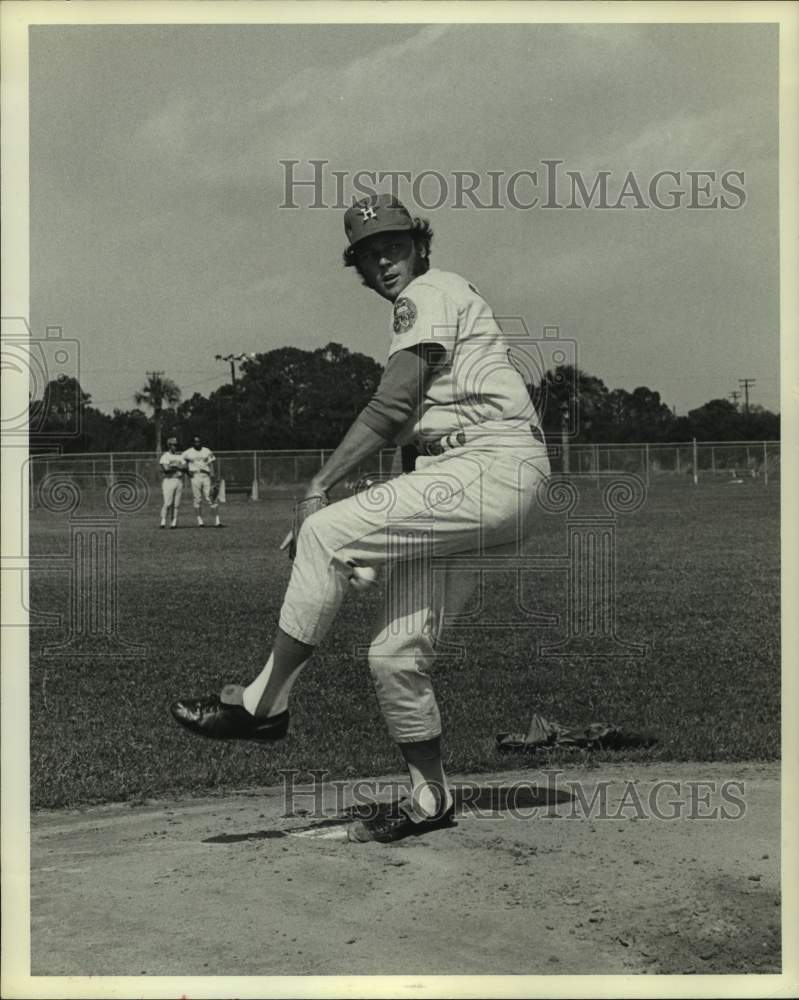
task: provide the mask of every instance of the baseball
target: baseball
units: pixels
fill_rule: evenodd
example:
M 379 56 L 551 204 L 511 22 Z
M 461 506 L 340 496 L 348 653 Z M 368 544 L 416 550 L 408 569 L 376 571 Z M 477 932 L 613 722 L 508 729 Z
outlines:
M 364 567 L 354 566 L 349 581 L 350 585 L 357 590 L 366 590 L 374 584 L 377 578 L 377 574 L 375 569 L 371 567 Z

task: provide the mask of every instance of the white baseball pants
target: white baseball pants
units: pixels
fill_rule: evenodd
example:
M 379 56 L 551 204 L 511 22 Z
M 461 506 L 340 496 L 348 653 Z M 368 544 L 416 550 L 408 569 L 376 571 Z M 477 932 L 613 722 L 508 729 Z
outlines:
M 428 740 L 441 734 L 440 718 L 430 674 L 443 615 L 460 611 L 477 584 L 479 572 L 447 567 L 446 556 L 522 550 L 525 518 L 535 504 L 536 486 L 550 474 L 546 448 L 526 433 L 512 436 L 484 437 L 438 456 L 418 458 L 416 470 L 326 507 L 305 520 L 299 535 L 296 558 L 280 615 L 280 628 L 301 642 L 317 646 L 331 625 L 348 589 L 349 561 L 376 568 L 385 579 L 384 601 L 369 647 L 369 666 L 391 738 L 401 743 Z
M 162 521 L 166 518 L 169 508 L 172 507 L 173 513 L 173 518 L 177 516 L 178 509 L 180 505 L 182 494 L 182 482 L 181 477 L 173 477 L 169 478 L 164 478 L 162 482 L 162 489 L 163 503 L 160 516 Z
M 217 508 L 217 503 L 212 502 L 210 494 L 211 490 L 211 477 L 206 473 L 194 473 L 191 478 L 191 483 L 193 502 L 193 506 L 196 511 L 200 511 L 201 501 L 204 500 L 213 509 Z

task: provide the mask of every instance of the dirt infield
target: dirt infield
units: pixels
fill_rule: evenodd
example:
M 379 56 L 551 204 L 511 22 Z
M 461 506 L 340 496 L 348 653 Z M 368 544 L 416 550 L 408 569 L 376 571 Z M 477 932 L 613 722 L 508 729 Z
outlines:
M 194 976 L 691 973 L 772 973 L 780 971 L 780 862 L 779 767 L 775 764 L 658 764 L 544 773 L 534 770 L 460 779 L 464 803 L 456 826 L 393 845 L 352 845 L 342 840 L 344 815 L 334 789 L 326 785 L 322 800 L 296 794 L 288 809 L 284 788 L 250 790 L 221 797 L 34 814 L 31 839 L 31 950 L 33 975 Z

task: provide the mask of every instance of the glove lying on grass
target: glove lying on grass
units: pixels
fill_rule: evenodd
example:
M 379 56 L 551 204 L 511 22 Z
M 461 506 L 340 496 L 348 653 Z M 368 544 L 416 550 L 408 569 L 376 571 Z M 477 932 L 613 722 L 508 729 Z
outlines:
M 512 733 L 499 733 L 496 737 L 497 749 L 501 752 L 534 752 L 555 749 L 578 748 L 598 750 L 604 749 L 643 748 L 653 746 L 658 740 L 653 734 L 622 731 L 622 728 L 604 723 L 592 723 L 583 728 L 567 728 L 553 721 L 549 721 L 537 714 L 533 714 L 527 735 Z

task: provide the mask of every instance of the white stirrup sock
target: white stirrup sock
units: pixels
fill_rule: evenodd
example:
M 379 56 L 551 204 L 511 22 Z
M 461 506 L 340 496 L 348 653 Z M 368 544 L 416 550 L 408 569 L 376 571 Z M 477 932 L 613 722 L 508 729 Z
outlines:
M 411 805 L 414 817 L 420 820 L 437 816 L 448 808 L 453 801 L 444 770 L 439 737 L 427 741 L 400 744 L 400 748 L 406 763 L 411 781 Z
M 250 714 L 255 715 L 260 701 L 274 673 L 274 654 L 270 654 L 266 664 L 260 673 L 252 683 L 243 690 L 242 697 L 242 703 L 244 707 Z M 289 696 L 293 684 L 305 664 L 304 662 L 285 672 L 283 677 L 278 680 L 276 676 L 273 683 L 275 684 L 274 695 L 270 700 L 269 716 L 279 714 L 287 709 Z

